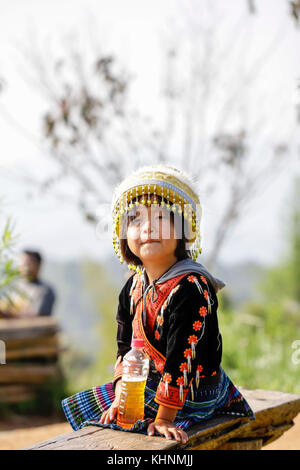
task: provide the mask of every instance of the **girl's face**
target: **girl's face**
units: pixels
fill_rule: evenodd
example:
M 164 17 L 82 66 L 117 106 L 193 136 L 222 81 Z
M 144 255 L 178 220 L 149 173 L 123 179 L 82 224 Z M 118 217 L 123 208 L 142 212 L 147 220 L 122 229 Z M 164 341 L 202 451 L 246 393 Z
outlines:
M 132 215 L 128 214 L 127 233 L 127 240 L 128 246 L 132 253 L 138 257 L 143 263 L 148 261 L 155 262 L 161 262 L 174 259 L 174 255 L 177 245 L 178 240 L 176 237 L 175 229 L 170 216 L 170 212 L 163 206 L 151 204 L 150 206 L 139 205 Z M 151 196 L 152 203 L 153 201 Z

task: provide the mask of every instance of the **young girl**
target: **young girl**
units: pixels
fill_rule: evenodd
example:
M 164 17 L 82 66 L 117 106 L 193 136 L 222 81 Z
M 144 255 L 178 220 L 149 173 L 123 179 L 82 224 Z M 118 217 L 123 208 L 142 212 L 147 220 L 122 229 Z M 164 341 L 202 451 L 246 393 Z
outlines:
M 144 350 L 150 361 L 150 370 L 145 389 L 145 419 L 136 423 L 129 431 L 160 435 L 186 443 L 188 437 L 186 431 L 191 425 L 218 414 L 229 414 L 254 418 L 254 414 L 245 399 L 232 383 L 221 366 L 222 350 L 222 340 L 218 325 L 217 312 L 218 307 L 217 292 L 226 285 L 214 276 L 201 264 L 195 261 L 202 250 L 200 230 L 201 208 L 198 196 L 188 175 L 180 170 L 166 165 L 155 165 L 142 168 L 128 176 L 115 190 L 113 201 L 113 241 L 115 250 L 121 262 L 127 262 L 128 268 L 136 272 L 130 276 L 120 293 L 117 315 L 117 358 L 113 381 L 76 394 L 62 401 L 62 405 L 67 418 L 74 430 L 90 425 L 121 429 L 115 422 L 120 398 L 123 356 L 129 351 L 132 337 L 145 339 Z

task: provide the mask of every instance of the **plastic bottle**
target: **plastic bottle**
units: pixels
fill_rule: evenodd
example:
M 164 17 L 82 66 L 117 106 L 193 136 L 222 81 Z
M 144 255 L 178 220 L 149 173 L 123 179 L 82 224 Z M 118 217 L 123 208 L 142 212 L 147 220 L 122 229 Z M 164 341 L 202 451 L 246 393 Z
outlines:
M 127 429 L 132 427 L 136 421 L 144 418 L 144 403 L 145 387 L 149 371 L 149 360 L 143 351 L 144 343 L 144 339 L 132 339 L 131 350 L 123 357 L 123 371 L 122 378 L 120 402 L 117 415 L 117 424 L 121 427 Z

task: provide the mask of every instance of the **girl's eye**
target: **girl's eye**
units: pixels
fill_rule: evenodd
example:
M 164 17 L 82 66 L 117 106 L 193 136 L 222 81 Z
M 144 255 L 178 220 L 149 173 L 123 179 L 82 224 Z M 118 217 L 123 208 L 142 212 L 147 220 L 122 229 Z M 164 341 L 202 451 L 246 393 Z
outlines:
M 135 216 L 133 215 L 128 217 L 128 224 L 137 224 L 141 222 L 141 217 L 139 216 Z M 154 215 L 154 220 L 156 220 L 165 218 L 164 214 Z
M 134 216 L 130 218 L 129 218 L 128 222 L 130 223 L 128 224 L 136 223 L 140 221 L 140 218 L 138 217 L 134 217 Z

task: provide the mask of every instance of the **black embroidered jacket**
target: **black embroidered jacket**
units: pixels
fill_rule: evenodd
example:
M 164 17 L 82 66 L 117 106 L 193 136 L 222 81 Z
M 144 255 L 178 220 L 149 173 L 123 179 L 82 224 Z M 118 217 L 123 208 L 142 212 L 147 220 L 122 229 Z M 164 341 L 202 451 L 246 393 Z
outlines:
M 190 387 L 194 391 L 203 378 L 215 375 L 218 371 L 222 355 L 222 339 L 219 331 L 217 314 L 218 302 L 215 291 L 210 281 L 205 276 L 191 272 L 187 274 L 179 275 L 159 284 L 155 284 L 155 288 L 150 289 L 146 296 L 146 325 L 143 321 L 143 286 L 141 275 L 137 274 L 130 277 L 125 284 L 119 296 L 119 304 L 116 318 L 118 323 L 117 340 L 118 347 L 114 378 L 115 382 L 122 374 L 122 360 L 124 356 L 130 349 L 132 334 L 137 338 L 142 338 L 146 341 L 144 350 L 161 379 L 157 388 L 155 401 L 160 404 L 181 410 Z

